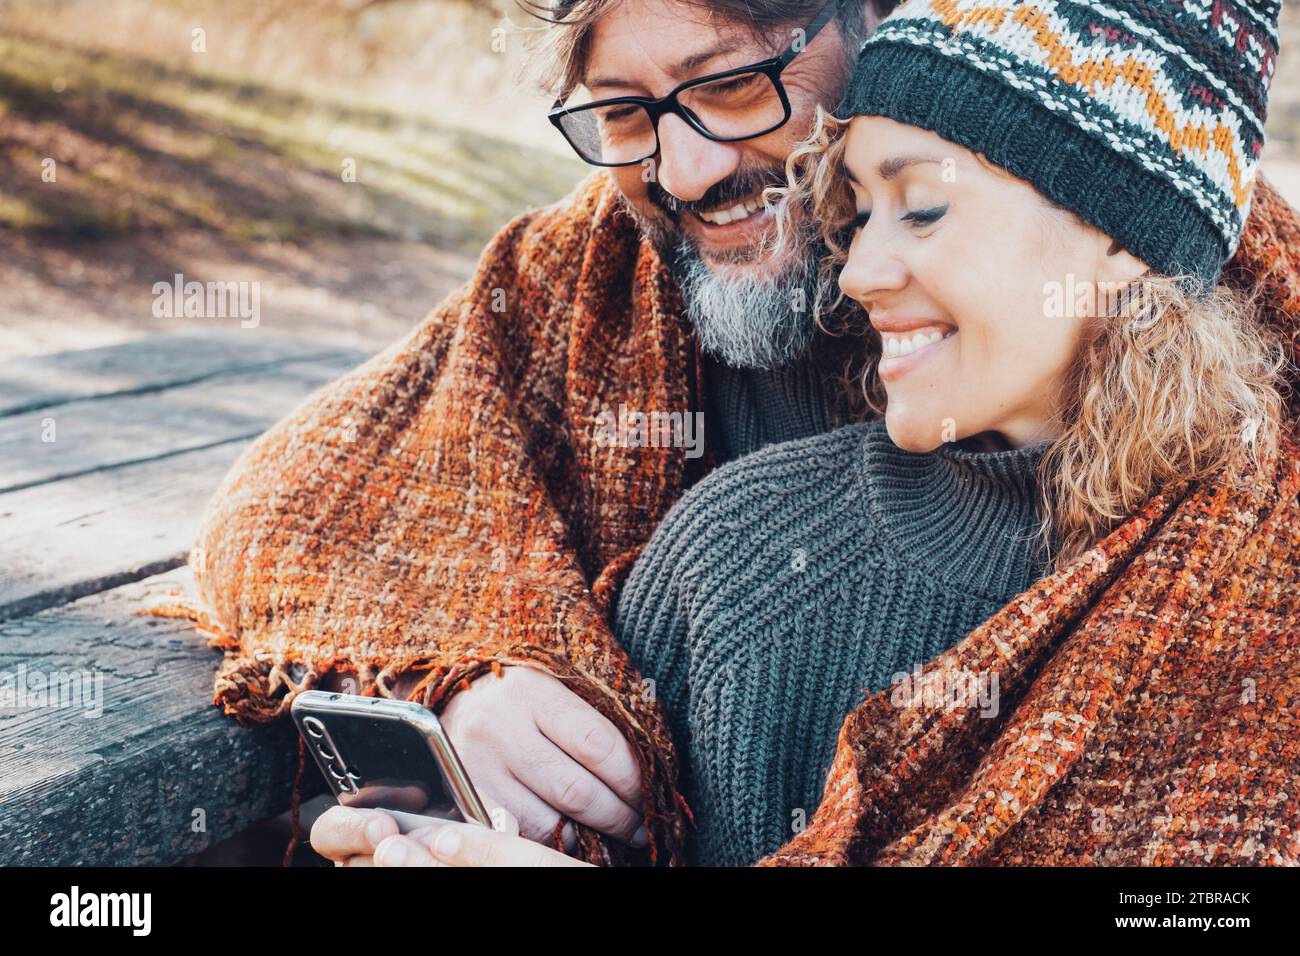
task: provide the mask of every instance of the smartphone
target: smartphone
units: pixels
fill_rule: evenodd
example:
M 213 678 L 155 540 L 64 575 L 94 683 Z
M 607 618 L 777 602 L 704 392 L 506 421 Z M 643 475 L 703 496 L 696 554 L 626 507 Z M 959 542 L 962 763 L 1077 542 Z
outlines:
M 321 691 L 306 691 L 295 697 L 290 711 L 300 733 L 341 806 L 381 809 L 395 817 L 403 834 L 429 825 L 431 820 L 457 820 L 491 826 L 490 818 L 440 722 L 431 711 L 415 703 Z

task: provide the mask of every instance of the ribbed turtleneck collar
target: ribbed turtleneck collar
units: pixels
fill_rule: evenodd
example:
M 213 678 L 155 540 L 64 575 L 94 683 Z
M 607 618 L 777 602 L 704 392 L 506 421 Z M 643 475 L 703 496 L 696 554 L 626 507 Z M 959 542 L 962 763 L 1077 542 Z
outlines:
M 864 496 L 902 553 L 942 579 L 988 597 L 1022 592 L 1043 573 L 1043 557 L 1036 538 L 1040 518 L 1037 470 L 1045 445 L 995 452 L 972 452 L 948 444 L 931 453 L 910 453 L 895 446 L 880 421 L 864 429 Z
M 732 368 L 706 354 L 703 358 L 706 390 L 714 416 L 710 427 L 716 427 L 720 457 L 725 461 L 745 455 L 771 444 L 804 438 L 826 432 L 841 424 L 834 401 L 836 384 L 828 375 L 815 351 L 779 369 L 765 370 Z

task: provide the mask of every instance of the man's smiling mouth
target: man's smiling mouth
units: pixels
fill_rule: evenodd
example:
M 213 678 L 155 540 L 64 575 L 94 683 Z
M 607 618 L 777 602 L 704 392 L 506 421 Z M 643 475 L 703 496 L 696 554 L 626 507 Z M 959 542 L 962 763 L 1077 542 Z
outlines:
M 759 213 L 770 208 L 762 201 L 762 190 L 749 197 L 733 204 L 706 212 L 693 211 L 694 215 L 702 221 L 710 225 L 725 225 L 742 222 Z

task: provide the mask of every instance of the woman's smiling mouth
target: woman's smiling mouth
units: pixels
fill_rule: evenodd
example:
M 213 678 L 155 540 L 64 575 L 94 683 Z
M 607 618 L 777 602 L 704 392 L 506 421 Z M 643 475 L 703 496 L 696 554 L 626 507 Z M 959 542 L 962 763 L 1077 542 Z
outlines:
M 951 326 L 936 324 L 914 324 L 909 328 L 902 328 L 906 323 L 880 323 L 896 327 L 880 329 L 882 346 L 878 369 L 881 380 L 886 382 L 896 379 L 925 361 L 941 348 L 946 341 L 957 334 L 957 329 Z

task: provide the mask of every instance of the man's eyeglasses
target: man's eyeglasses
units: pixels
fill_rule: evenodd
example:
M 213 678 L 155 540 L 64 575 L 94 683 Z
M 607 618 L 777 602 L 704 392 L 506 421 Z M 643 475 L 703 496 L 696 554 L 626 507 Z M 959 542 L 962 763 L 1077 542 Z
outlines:
M 833 17 L 841 0 L 829 0 L 785 52 L 778 56 L 746 66 L 688 80 L 659 99 L 625 96 L 566 106 L 558 99 L 547 116 L 584 161 L 594 165 L 612 167 L 636 165 L 659 153 L 658 121 L 667 112 L 678 116 L 704 137 L 717 142 L 739 141 L 765 135 L 783 126 L 790 119 L 791 107 L 779 75 Z

